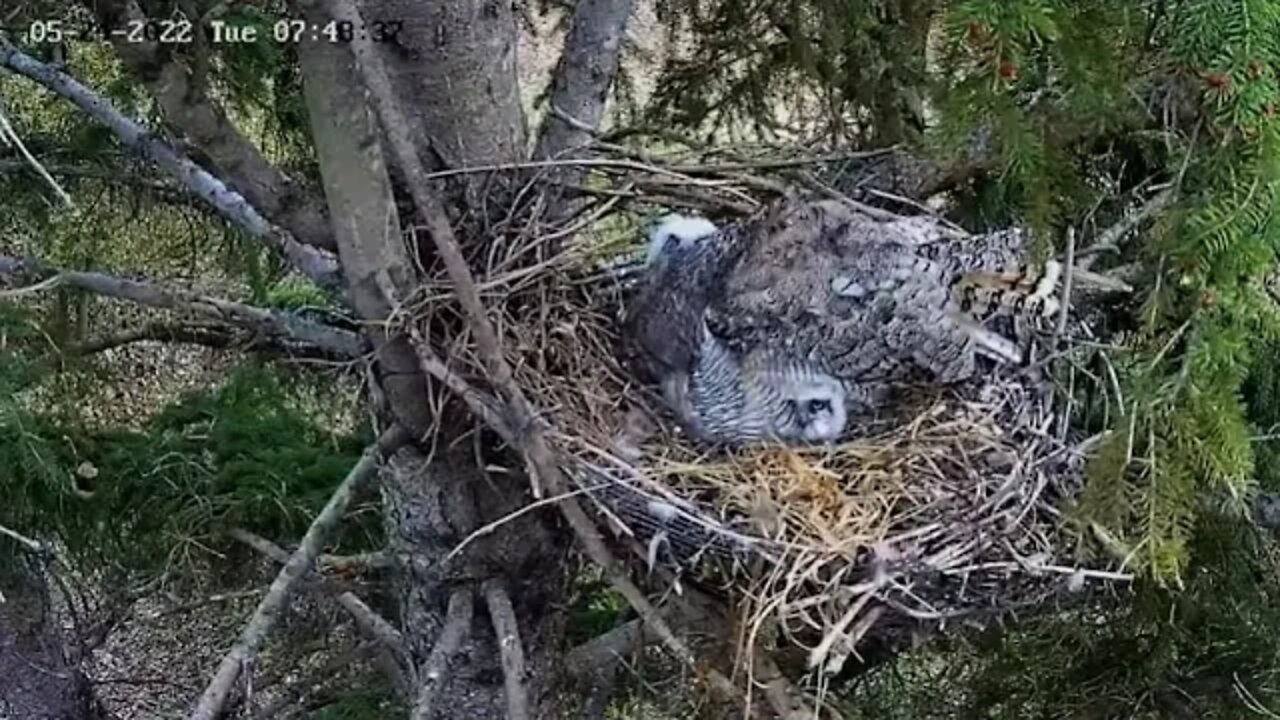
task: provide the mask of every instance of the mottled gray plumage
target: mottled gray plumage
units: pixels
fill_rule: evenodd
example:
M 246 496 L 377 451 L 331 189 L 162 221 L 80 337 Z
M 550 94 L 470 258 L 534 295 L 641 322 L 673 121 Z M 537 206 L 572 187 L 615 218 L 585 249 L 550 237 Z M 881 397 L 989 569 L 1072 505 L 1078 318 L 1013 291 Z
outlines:
M 745 442 L 772 437 L 800 441 L 832 440 L 843 431 L 848 415 L 874 403 L 888 385 L 924 374 L 946 384 L 972 376 L 978 351 L 1012 362 L 1021 356 L 1016 347 L 965 312 L 955 292 L 958 280 L 978 271 L 991 273 L 996 283 L 1015 278 L 1022 252 L 1022 233 L 987 235 L 982 242 L 949 230 L 929 217 L 881 220 L 836 201 L 790 203 L 753 220 L 718 230 L 705 221 L 669 215 L 651 236 L 647 278 L 628 309 L 627 332 L 643 370 L 662 385 L 666 399 L 694 435 L 719 442 Z M 841 410 L 817 420 L 795 412 L 806 399 L 841 403 Z
M 965 379 L 973 374 L 975 350 L 980 347 L 1011 360 L 1016 351 L 963 312 L 952 288 L 963 275 L 987 267 L 1001 269 L 1017 265 L 1019 243 L 1006 241 L 994 247 L 963 245 L 936 225 L 920 225 L 930 233 L 903 225 L 916 219 L 884 223 L 835 200 L 785 206 L 777 215 L 753 223 L 734 261 L 707 307 L 710 329 L 736 349 L 766 346 L 783 349 L 792 356 L 818 358 L 832 373 L 850 382 L 873 383 L 901 380 L 923 372 L 943 383 Z

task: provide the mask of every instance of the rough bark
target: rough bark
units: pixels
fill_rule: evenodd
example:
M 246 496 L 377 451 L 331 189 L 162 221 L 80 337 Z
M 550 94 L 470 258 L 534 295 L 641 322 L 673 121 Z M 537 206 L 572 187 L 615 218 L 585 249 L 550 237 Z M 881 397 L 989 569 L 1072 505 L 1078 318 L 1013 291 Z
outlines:
M 425 165 L 432 169 L 459 168 L 515 162 L 526 158 L 528 134 L 521 103 L 517 70 L 517 21 L 514 4 L 495 0 L 448 0 L 426 3 L 415 0 L 362 0 L 359 4 L 365 22 L 400 20 L 404 23 L 395 43 L 379 43 L 378 49 L 395 91 L 419 131 L 414 140 Z M 501 202 L 498 191 L 505 189 L 506 176 L 490 178 L 477 174 L 462 176 L 451 190 L 464 193 L 466 201 L 453 209 L 478 211 L 488 202 Z
M 564 619 L 559 611 L 567 583 L 567 544 L 563 535 L 548 528 L 544 516 L 528 513 L 513 519 L 499 530 L 479 537 L 446 564 L 441 560 L 483 522 L 511 513 L 523 504 L 522 495 L 500 476 L 480 476 L 467 447 L 438 452 L 433 462 L 406 448 L 385 472 L 388 533 L 393 554 L 408 560 L 400 569 L 402 581 L 398 583 L 402 621 L 410 651 L 420 666 L 426 666 L 445 622 L 448 600 L 456 590 L 474 591 L 489 577 L 506 577 L 519 626 L 528 676 L 525 681 L 536 718 L 570 717 L 559 706 L 555 691 Z M 508 715 L 500 649 L 488 615 L 476 611 L 449 667 L 446 681 L 435 686 L 430 700 L 435 716 L 500 720 Z
M 633 3 L 629 0 L 580 0 L 575 9 L 570 30 L 555 76 L 549 101 L 549 110 L 543 123 L 533 157 L 537 159 L 559 157 L 589 143 L 600 126 L 612 81 L 616 73 L 627 21 L 632 13 Z M 566 182 L 578 182 L 575 177 L 566 177 Z
M 500 579 L 510 588 L 528 670 L 524 683 L 536 717 L 562 717 L 555 692 L 567 573 L 567 542 L 548 520 L 550 513 L 530 514 L 502 525 L 445 564 L 444 557 L 475 528 L 503 517 L 526 502 L 529 482 L 519 473 L 489 474 L 478 465 L 508 462 L 484 439 L 463 438 L 474 424 L 456 404 L 446 404 L 440 419 L 429 416 L 430 399 L 415 358 L 401 355 L 405 339 L 374 330 L 378 364 L 392 415 L 421 433 L 436 429 L 427 442 L 435 455 L 405 448 L 397 462 L 385 470 L 384 494 L 391 555 L 401 560 L 395 586 L 400 598 L 400 625 L 428 702 L 437 717 L 504 718 L 507 706 L 499 645 L 489 618 L 479 602 L 460 640 L 455 631 L 442 636 L 451 598 L 476 591 L 486 580 Z M 514 68 L 515 24 L 507 4 L 456 1 L 430 4 L 408 3 L 381 5 L 364 20 L 393 19 L 405 22 L 398 44 L 381 50 L 396 79 L 399 103 L 413 109 L 420 136 L 430 139 L 434 167 L 523 160 L 525 138 Z M 379 328 L 399 300 L 407 298 L 414 282 L 376 129 L 344 48 L 314 44 L 301 49 L 307 99 L 337 241 L 353 303 L 372 328 Z M 474 193 L 459 192 L 446 198 L 455 215 L 476 209 L 480 201 Z M 433 657 L 442 647 L 450 662 Z M 312 3 L 303 3 L 308 13 L 318 12 Z
M 580 0 L 575 8 L 565 46 L 554 75 L 547 111 L 533 153 L 533 160 L 582 158 L 600 128 L 613 80 L 616 75 L 627 22 L 633 11 L 632 0 Z M 577 194 L 570 188 L 580 185 L 586 174 L 586 168 L 579 165 L 557 165 L 539 169 L 531 174 L 544 176 L 549 182 L 559 186 L 548 199 L 548 214 L 554 218 L 562 217 L 570 211 L 572 198 Z
M 221 176 L 228 181 L 267 217 L 290 232 L 300 242 L 331 250 L 337 249 L 324 207 L 312 190 L 272 165 L 250 141 L 231 122 L 222 108 L 208 96 L 198 69 L 208 59 L 201 56 L 189 61 L 176 55 L 190 51 L 183 46 L 148 42 L 134 42 L 122 35 L 111 38 L 116 52 L 130 72 L 146 86 L 162 110 L 169 125 L 208 156 Z M 95 15 L 101 27 L 108 30 L 126 27 L 128 21 L 146 15 L 134 0 L 94 0 L 84 3 Z M 193 51 L 202 56 L 208 48 L 200 47 Z
M 388 409 L 398 422 L 421 438 L 432 424 L 427 401 L 427 385 L 406 337 L 378 329 L 387 321 L 398 301 L 408 297 L 413 287 L 413 269 L 401 235 L 402 229 L 374 119 L 364 99 L 350 52 L 338 45 L 309 41 L 299 46 L 299 56 L 304 78 L 304 89 L 327 202 L 333 219 L 333 232 L 347 284 L 349 301 L 360 317 L 370 323 L 368 337 L 375 350 L 375 370 L 390 405 Z M 314 21 L 325 16 L 306 6 L 307 19 Z

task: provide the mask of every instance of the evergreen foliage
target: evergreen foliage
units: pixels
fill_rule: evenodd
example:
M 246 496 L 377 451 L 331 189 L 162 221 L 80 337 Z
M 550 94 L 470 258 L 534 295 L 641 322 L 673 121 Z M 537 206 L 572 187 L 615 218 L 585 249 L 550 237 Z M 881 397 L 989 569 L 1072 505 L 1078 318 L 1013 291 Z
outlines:
M 188 395 L 150 419 L 140 431 L 91 431 L 67 418 L 56 418 L 27 410 L 14 401 L 0 402 L 0 495 L 13 500 L 0 507 L 0 523 L 60 537 L 72 552 L 145 566 L 227 543 L 219 533 L 237 526 L 274 538 L 299 537 L 371 438 L 336 436 L 318 426 L 296 402 L 297 382 L 272 371 L 247 367 L 235 372 L 222 387 Z M 380 529 L 356 524 L 348 527 L 357 545 L 365 545 Z

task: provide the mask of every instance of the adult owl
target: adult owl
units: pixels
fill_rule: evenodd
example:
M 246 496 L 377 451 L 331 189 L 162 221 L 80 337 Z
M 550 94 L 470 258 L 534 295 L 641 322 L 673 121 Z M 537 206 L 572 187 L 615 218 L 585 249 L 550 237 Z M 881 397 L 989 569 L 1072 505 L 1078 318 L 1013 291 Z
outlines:
M 873 406 L 891 383 L 926 375 L 946 384 L 972 376 L 977 352 L 1008 362 L 1020 360 L 1019 348 L 968 313 L 965 304 L 984 289 L 1050 302 L 1056 276 L 1052 272 L 1029 285 L 1021 268 L 1022 234 L 1014 232 L 985 236 L 978 243 L 927 218 L 878 219 L 836 200 L 785 204 L 750 220 L 720 229 L 705 219 L 665 216 L 650 233 L 646 276 L 626 312 L 626 335 L 642 371 L 661 384 L 666 401 L 689 432 L 705 441 L 739 443 L 768 439 L 805 443 L 833 441 L 843 434 L 850 413 Z

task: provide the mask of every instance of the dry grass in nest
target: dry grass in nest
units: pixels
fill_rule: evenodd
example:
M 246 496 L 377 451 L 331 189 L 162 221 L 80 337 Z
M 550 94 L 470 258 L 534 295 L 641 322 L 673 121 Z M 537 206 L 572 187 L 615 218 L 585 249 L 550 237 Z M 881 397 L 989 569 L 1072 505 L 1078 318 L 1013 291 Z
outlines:
M 978 380 L 954 388 L 919 388 L 891 413 L 863 424 L 859 437 L 831 448 L 758 447 L 725 452 L 696 446 L 682 436 L 651 390 L 639 385 L 619 359 L 618 320 L 627 297 L 625 265 L 573 248 L 552 252 L 539 238 L 567 235 L 560 230 L 520 231 L 481 281 L 489 303 L 505 309 L 497 325 L 520 385 L 543 414 L 569 474 L 594 501 L 602 516 L 651 567 L 658 564 L 719 582 L 750 615 L 744 626 L 752 637 L 770 627 L 808 651 L 812 669 L 837 670 L 867 633 L 903 624 L 942 623 L 977 612 L 1002 612 L 1081 588 L 1088 579 L 1123 580 L 1123 575 L 1073 566 L 1066 558 L 1061 505 L 1079 486 L 1082 457 L 1075 438 L 1063 428 L 1046 380 L 1018 370 L 986 373 Z M 442 317 L 449 296 L 444 292 L 414 308 L 413 317 Z M 441 347 L 465 348 L 465 339 L 445 336 Z

